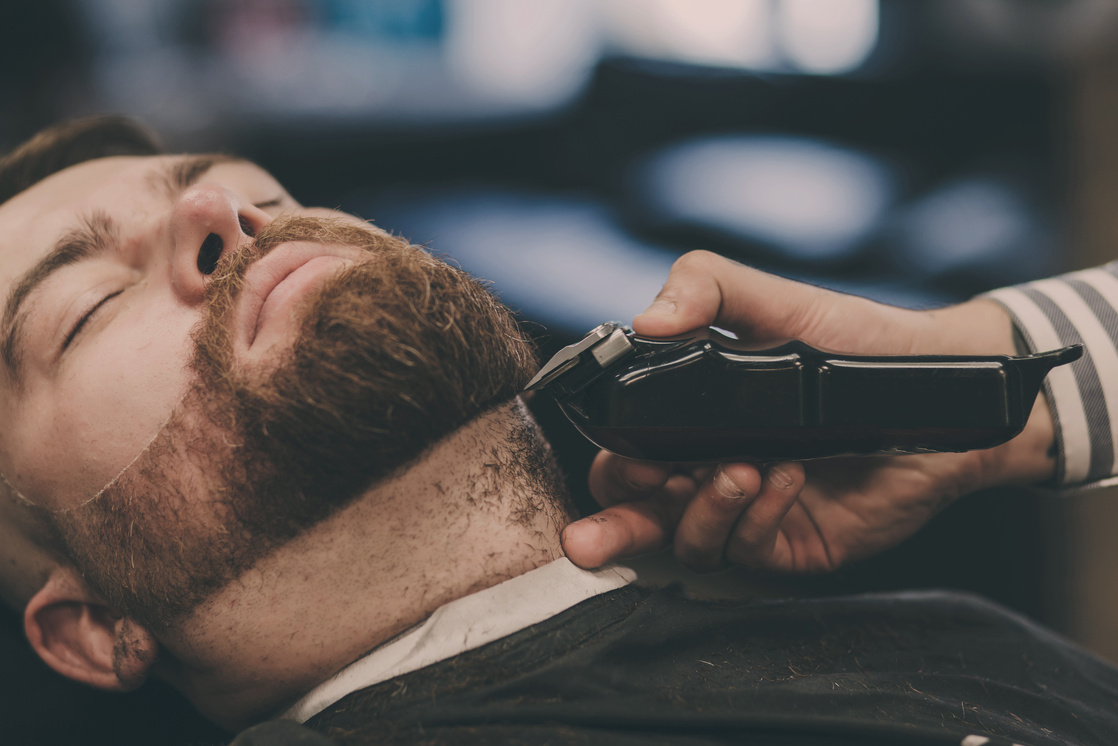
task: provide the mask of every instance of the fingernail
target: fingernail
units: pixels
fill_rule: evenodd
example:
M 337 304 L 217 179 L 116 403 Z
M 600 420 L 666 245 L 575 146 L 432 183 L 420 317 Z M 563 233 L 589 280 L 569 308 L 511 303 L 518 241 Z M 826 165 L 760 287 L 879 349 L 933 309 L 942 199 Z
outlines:
M 657 298 L 652 303 L 641 315 L 651 315 L 672 316 L 676 314 L 678 306 L 677 302 L 669 299 Z
M 720 466 L 712 478 L 712 485 L 718 494 L 724 498 L 736 500 L 745 497 L 745 493 L 724 471 Z
M 767 472 L 767 478 L 773 485 L 782 490 L 787 489 L 792 486 L 794 481 L 790 475 L 779 466 L 771 466 Z

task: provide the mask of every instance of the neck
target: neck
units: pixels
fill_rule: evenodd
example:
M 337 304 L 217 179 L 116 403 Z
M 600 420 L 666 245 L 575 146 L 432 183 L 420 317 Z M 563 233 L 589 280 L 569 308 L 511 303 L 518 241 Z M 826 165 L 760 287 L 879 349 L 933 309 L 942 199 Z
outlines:
M 509 433 L 524 429 L 527 413 L 519 402 L 491 411 L 439 442 L 411 467 L 384 482 L 261 561 L 166 634 L 162 642 L 174 660 L 165 662 L 163 673 L 206 715 L 223 726 L 239 728 L 289 703 L 367 651 L 426 618 L 441 605 L 526 572 L 562 556 L 559 534 L 568 517 L 560 499 L 550 493 L 550 480 L 524 475 L 524 449 L 509 444 Z

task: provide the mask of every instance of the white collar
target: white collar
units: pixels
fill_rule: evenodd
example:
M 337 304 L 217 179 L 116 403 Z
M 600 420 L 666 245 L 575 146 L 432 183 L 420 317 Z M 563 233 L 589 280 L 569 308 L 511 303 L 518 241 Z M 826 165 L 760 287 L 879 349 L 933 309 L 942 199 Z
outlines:
M 350 693 L 479 647 L 543 621 L 585 600 L 633 582 L 637 575 L 629 568 L 611 565 L 592 571 L 581 570 L 564 557 L 524 574 L 439 607 L 426 621 L 368 653 L 313 689 L 280 716 L 303 722 Z

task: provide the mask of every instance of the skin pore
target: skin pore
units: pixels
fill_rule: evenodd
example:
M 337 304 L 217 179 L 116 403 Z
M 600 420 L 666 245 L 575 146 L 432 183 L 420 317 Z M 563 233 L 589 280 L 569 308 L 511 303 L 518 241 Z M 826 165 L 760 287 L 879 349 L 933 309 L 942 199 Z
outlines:
M 5 502 L 71 564 L 38 550 L 33 564 L 12 570 L 5 550 L 5 598 L 26 604 L 25 627 L 38 654 L 66 676 L 107 688 L 134 688 L 153 672 L 170 680 L 214 721 L 234 729 L 267 715 L 372 647 L 424 618 L 439 605 L 559 557 L 559 529 L 569 519 L 547 445 L 514 395 L 534 369 L 536 360 L 506 311 L 473 279 L 351 216 L 300 207 L 263 171 L 242 161 L 163 158 L 102 158 L 50 176 L 0 207 L 0 283 L 11 302 L 52 252 L 84 230 L 93 245 L 36 281 L 15 312 L 14 354 L 0 391 L 0 411 L 10 425 L 0 436 L 0 471 L 28 505 Z M 222 252 L 215 268 L 205 254 L 217 244 Z

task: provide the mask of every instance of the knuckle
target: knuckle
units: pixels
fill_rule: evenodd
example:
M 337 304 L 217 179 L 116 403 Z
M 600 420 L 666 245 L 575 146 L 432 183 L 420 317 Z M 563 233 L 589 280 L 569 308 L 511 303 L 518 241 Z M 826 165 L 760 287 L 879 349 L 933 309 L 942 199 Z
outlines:
M 672 271 L 689 269 L 694 268 L 705 268 L 717 263 L 722 257 L 712 252 L 704 250 L 694 250 L 681 255 L 673 264 Z

